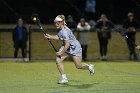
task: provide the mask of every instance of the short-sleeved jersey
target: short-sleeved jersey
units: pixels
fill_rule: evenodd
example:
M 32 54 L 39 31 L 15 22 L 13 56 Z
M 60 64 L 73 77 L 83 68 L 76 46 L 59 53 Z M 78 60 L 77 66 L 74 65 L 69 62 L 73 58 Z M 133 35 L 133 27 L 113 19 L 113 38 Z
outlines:
M 77 56 L 81 56 L 82 55 L 82 51 L 81 46 L 79 42 L 75 37 L 72 31 L 66 26 L 65 26 L 59 31 L 58 35 L 59 39 L 63 41 L 63 44 L 61 48 L 60 49 L 61 52 L 64 47 L 64 42 L 65 40 L 69 40 L 70 44 L 70 48 L 66 51 L 66 53 Z

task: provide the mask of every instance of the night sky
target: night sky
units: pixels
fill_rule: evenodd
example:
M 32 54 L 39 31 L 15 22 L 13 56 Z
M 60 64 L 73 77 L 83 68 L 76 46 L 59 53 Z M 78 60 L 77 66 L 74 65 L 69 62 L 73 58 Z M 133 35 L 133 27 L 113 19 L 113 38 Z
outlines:
M 1 10 L 0 19 L 0 23 L 15 23 L 17 18 L 20 16 L 22 16 L 29 24 L 30 22 L 30 18 L 33 12 L 34 13 L 38 13 L 43 23 L 52 23 L 54 18 L 59 14 L 69 15 L 69 14 L 73 15 L 75 20 L 78 21 L 79 21 L 80 17 L 84 15 L 84 11 L 85 5 L 86 0 L 0 0 L 0 12 Z M 129 11 L 131 11 L 135 13 L 136 18 L 140 19 L 139 17 L 140 15 L 139 11 L 140 11 L 140 6 L 139 0 L 96 0 L 96 11 L 94 19 L 96 21 L 102 13 L 103 13 L 107 14 L 108 18 L 112 20 L 115 23 L 121 23 L 121 22 L 126 16 Z

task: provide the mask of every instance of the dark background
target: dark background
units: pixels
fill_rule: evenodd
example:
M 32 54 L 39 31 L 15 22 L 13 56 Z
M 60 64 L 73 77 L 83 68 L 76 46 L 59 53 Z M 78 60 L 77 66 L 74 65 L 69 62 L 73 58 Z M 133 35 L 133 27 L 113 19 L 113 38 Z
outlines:
M 78 22 L 81 16 L 85 16 L 85 4 L 86 0 L 0 0 L 0 23 L 16 23 L 17 18 L 21 16 L 25 19 L 27 23 L 30 23 L 31 20 L 30 19 L 32 14 L 34 13 L 38 13 L 40 18 L 43 23 L 53 23 L 54 18 L 59 14 L 63 14 L 66 16 L 70 14 L 74 16 L 74 19 Z M 134 12 L 135 16 L 139 21 L 140 19 L 140 0 L 96 0 L 96 12 L 94 18 L 95 22 L 99 17 L 102 13 L 103 13 L 107 14 L 108 18 L 112 20 L 114 23 L 119 24 L 117 23 L 122 23 L 122 19 L 123 20 L 126 18 L 127 14 L 129 11 Z

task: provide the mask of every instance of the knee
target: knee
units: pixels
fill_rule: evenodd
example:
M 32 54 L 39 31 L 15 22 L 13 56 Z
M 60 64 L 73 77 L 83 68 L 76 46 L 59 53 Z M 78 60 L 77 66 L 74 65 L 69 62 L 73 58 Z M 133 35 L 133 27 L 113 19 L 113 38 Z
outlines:
M 58 58 L 56 58 L 56 64 L 61 64 L 61 60 Z
M 82 69 L 82 65 L 76 65 L 77 70 L 78 69 Z

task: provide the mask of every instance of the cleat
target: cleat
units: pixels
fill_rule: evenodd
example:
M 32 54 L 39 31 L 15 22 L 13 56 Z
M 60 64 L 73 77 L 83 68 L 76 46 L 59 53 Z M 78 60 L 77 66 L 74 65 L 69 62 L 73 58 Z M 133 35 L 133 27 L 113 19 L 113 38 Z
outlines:
M 68 83 L 68 80 L 67 79 L 63 79 L 59 81 L 58 84 L 64 84 Z
M 94 73 L 94 65 L 90 64 L 89 67 L 90 76 L 91 75 L 95 74 Z

